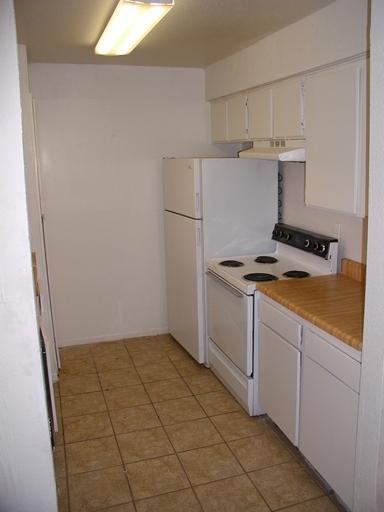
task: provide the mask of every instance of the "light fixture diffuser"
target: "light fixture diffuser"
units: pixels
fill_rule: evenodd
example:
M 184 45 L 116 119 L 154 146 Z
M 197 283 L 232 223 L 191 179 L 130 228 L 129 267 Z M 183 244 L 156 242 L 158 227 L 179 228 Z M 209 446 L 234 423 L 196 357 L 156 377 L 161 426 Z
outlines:
M 102 55 L 125 55 L 130 53 L 139 43 L 168 12 L 174 5 L 174 0 L 156 1 L 120 0 L 95 49 L 95 53 Z

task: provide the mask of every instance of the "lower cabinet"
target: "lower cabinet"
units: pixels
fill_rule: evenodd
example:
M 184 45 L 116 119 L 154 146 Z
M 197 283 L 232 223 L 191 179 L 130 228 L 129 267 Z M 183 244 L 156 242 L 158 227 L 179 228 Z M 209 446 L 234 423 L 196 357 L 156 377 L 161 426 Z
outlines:
M 357 422 L 359 398 L 360 363 L 338 349 L 316 334 L 309 330 L 304 333 L 304 348 L 301 405 L 299 449 L 313 466 L 331 486 L 348 507 L 352 509 Z
M 294 445 L 298 446 L 299 424 L 300 382 L 301 350 L 300 352 L 302 326 L 299 322 L 265 301 L 259 300 L 259 404 Z
M 259 404 L 281 430 L 299 449 L 309 462 L 328 483 L 347 506 L 352 510 L 357 423 L 360 381 L 361 353 L 321 330 L 260 293 L 258 304 L 259 316 Z

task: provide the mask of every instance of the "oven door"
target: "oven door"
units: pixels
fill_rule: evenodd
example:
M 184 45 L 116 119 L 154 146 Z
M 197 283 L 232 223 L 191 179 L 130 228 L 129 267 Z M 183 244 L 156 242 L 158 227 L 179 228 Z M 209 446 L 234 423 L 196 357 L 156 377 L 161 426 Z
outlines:
M 211 340 L 246 376 L 251 376 L 253 371 L 253 296 L 247 296 L 210 271 L 207 271 L 207 301 L 208 323 L 208 335 Z

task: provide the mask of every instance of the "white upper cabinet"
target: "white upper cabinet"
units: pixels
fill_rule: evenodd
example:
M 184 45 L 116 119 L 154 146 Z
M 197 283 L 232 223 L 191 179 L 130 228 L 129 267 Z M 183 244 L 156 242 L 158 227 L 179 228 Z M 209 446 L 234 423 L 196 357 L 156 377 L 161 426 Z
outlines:
M 248 139 L 247 132 L 247 96 L 244 94 L 240 94 L 229 98 L 215 101 L 211 103 L 211 142 L 228 142 L 245 141 Z
M 217 101 L 211 102 L 210 106 L 211 120 L 211 142 L 228 142 L 227 125 L 227 100 L 219 100 Z
M 272 87 L 273 109 L 273 138 L 304 138 L 304 81 L 301 77 L 290 80 L 286 80 L 277 84 Z
M 272 129 L 272 92 L 270 87 L 266 87 L 264 88 L 257 89 L 248 93 L 248 135 L 250 139 L 268 139 L 273 137 Z
M 280 138 L 304 138 L 304 81 L 301 77 L 282 81 L 269 87 L 265 87 L 248 92 L 248 135 L 251 140 L 259 139 Z
M 228 140 L 232 142 L 233 141 L 244 141 L 248 139 L 247 132 L 247 97 L 244 93 L 236 96 L 232 97 L 227 100 L 227 120 Z
M 366 212 L 365 200 L 366 152 L 365 148 L 366 130 L 366 61 L 360 61 L 339 66 L 329 70 L 311 75 L 306 78 L 306 174 L 305 203 L 309 206 L 319 207 L 364 217 Z

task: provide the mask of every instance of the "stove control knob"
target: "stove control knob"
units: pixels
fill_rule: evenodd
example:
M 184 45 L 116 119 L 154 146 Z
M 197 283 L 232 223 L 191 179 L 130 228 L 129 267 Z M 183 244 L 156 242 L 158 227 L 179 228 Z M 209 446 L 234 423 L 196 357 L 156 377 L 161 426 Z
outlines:
M 311 243 L 309 239 L 306 239 L 304 243 L 304 247 L 307 248 L 311 245 Z
M 323 253 L 326 251 L 326 247 L 325 244 L 321 244 L 320 247 L 320 252 Z
M 316 241 L 316 244 L 315 242 L 313 248 L 316 252 L 319 248 L 319 245 Z
M 286 233 L 284 237 L 287 241 L 291 239 L 291 237 L 290 233 Z

